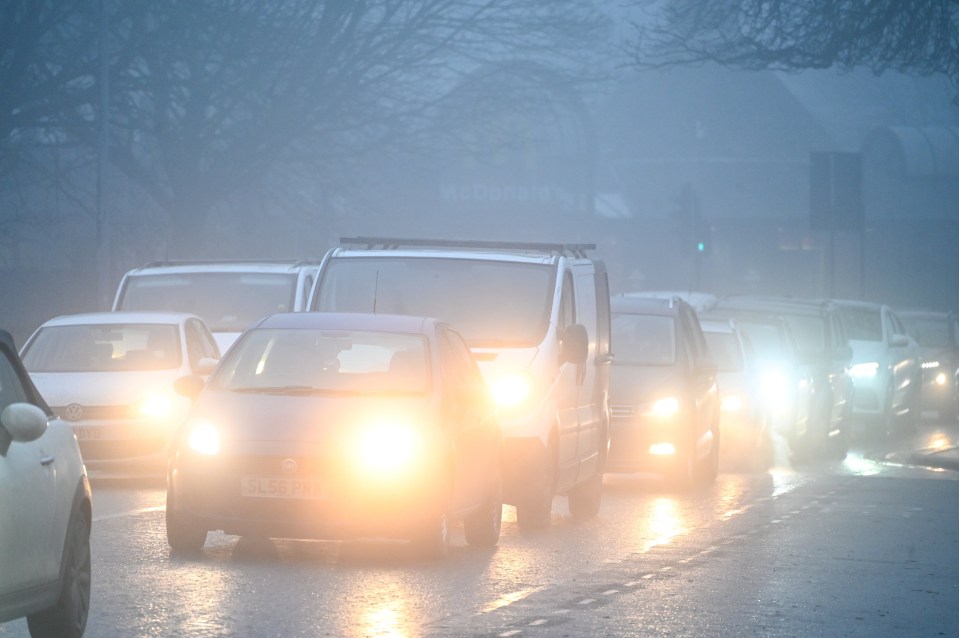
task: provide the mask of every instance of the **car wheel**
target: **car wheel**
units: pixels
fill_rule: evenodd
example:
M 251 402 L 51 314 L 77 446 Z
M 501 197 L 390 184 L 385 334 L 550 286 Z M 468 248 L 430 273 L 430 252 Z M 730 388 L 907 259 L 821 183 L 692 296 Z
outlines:
M 443 558 L 448 554 L 450 542 L 449 516 L 445 510 L 441 513 L 430 517 L 423 527 L 419 535 L 413 539 L 413 545 L 417 554 L 427 558 Z
M 206 542 L 207 530 L 199 526 L 187 516 L 177 511 L 172 488 L 168 488 L 165 519 L 166 519 L 166 531 L 168 543 L 172 550 L 179 552 L 190 553 L 199 551 Z
M 516 505 L 517 523 L 522 530 L 536 530 L 545 528 L 549 525 L 551 518 L 553 496 L 555 492 L 556 462 L 556 447 L 552 445 L 548 448 L 544 462 L 544 468 L 540 475 L 538 484 L 529 490 L 522 500 Z
M 589 479 L 575 487 L 568 495 L 568 504 L 570 513 L 574 518 L 582 520 L 595 517 L 599 512 L 602 500 L 603 490 L 603 474 L 598 466 L 596 470 Z
M 503 501 L 502 500 L 502 484 L 498 476 L 482 506 L 475 512 L 464 520 L 464 534 L 468 544 L 477 546 L 492 547 L 498 542 L 501 530 Z
M 28 616 L 27 621 L 30 634 L 33 638 L 80 638 L 84 632 L 89 610 L 91 585 L 90 528 L 90 516 L 81 506 L 71 519 L 65 540 L 62 590 L 56 604 L 52 607 Z

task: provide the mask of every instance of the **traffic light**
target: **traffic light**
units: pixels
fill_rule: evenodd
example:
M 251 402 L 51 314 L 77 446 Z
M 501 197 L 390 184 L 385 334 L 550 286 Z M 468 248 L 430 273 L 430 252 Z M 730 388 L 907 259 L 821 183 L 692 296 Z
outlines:
M 700 216 L 697 220 L 693 228 L 693 247 L 696 254 L 701 255 L 706 255 L 710 253 L 712 248 L 711 226 L 708 222 Z

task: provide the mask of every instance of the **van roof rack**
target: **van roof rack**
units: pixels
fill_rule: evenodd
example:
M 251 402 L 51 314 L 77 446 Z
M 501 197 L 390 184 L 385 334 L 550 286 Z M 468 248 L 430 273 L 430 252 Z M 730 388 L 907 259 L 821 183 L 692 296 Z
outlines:
M 422 247 L 491 250 L 533 252 L 582 258 L 586 258 L 586 250 L 595 250 L 596 244 L 574 244 L 498 241 L 430 239 L 411 238 L 373 237 L 359 236 L 361 237 L 340 237 L 340 245 L 364 245 L 368 249 L 374 249 L 378 248 L 392 250 L 402 247 Z

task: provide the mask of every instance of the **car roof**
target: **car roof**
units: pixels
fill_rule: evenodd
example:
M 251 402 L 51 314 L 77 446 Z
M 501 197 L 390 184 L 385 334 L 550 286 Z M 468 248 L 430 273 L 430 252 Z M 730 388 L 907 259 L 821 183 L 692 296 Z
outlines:
M 944 321 L 947 321 L 957 317 L 957 313 L 950 311 L 940 311 L 917 309 L 905 309 L 903 310 L 897 310 L 896 313 L 900 318 L 917 318 L 936 319 Z
M 844 299 L 831 299 L 831 301 L 840 307 L 844 308 L 868 310 L 874 310 L 878 311 L 886 305 L 881 303 L 858 300 Z
M 821 314 L 824 307 L 828 302 L 810 299 L 785 297 L 745 296 L 729 296 L 721 298 L 715 308 L 718 312 L 729 309 L 756 311 L 769 313 L 810 314 Z
M 704 332 L 717 332 L 733 334 L 737 332 L 735 325 L 734 320 L 708 319 L 700 319 L 700 323 L 701 327 Z
M 109 311 L 105 312 L 79 313 L 55 317 L 43 323 L 43 327 L 73 325 L 145 323 L 160 324 L 180 324 L 190 318 L 202 321 L 197 315 L 191 313 L 175 312 L 143 311 Z
M 558 256 L 545 254 L 475 250 L 451 250 L 447 249 L 423 247 L 416 249 L 361 249 L 339 248 L 332 254 L 331 259 L 350 258 L 368 258 L 437 259 L 495 261 L 507 263 L 551 264 L 558 260 Z
M 337 330 L 376 331 L 428 334 L 435 330 L 435 326 L 441 322 L 434 318 L 402 315 L 363 313 L 291 312 L 293 313 L 278 313 L 267 316 L 254 325 L 251 329 L 314 329 Z
M 303 268 L 318 268 L 321 262 L 317 260 L 259 260 L 185 261 L 163 261 L 151 262 L 128 271 L 126 275 L 137 276 L 144 276 L 164 274 L 205 273 L 205 272 L 216 273 L 230 272 L 247 273 L 294 273 Z
M 655 297 L 649 297 L 616 295 L 610 298 L 610 312 L 619 313 L 667 315 L 671 316 L 677 314 L 679 306 L 689 305 L 679 298 L 672 298 L 668 299 Z

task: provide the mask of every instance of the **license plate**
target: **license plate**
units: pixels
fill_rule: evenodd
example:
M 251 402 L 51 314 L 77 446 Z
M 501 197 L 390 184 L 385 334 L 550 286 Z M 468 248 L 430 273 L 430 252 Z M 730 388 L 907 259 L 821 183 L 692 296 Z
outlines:
M 248 497 L 307 499 L 322 499 L 326 497 L 325 483 L 319 480 L 286 478 L 258 477 L 242 477 L 241 482 L 241 496 Z
M 121 426 L 73 426 L 73 432 L 79 441 L 118 440 L 127 440 L 131 438 L 131 429 Z

